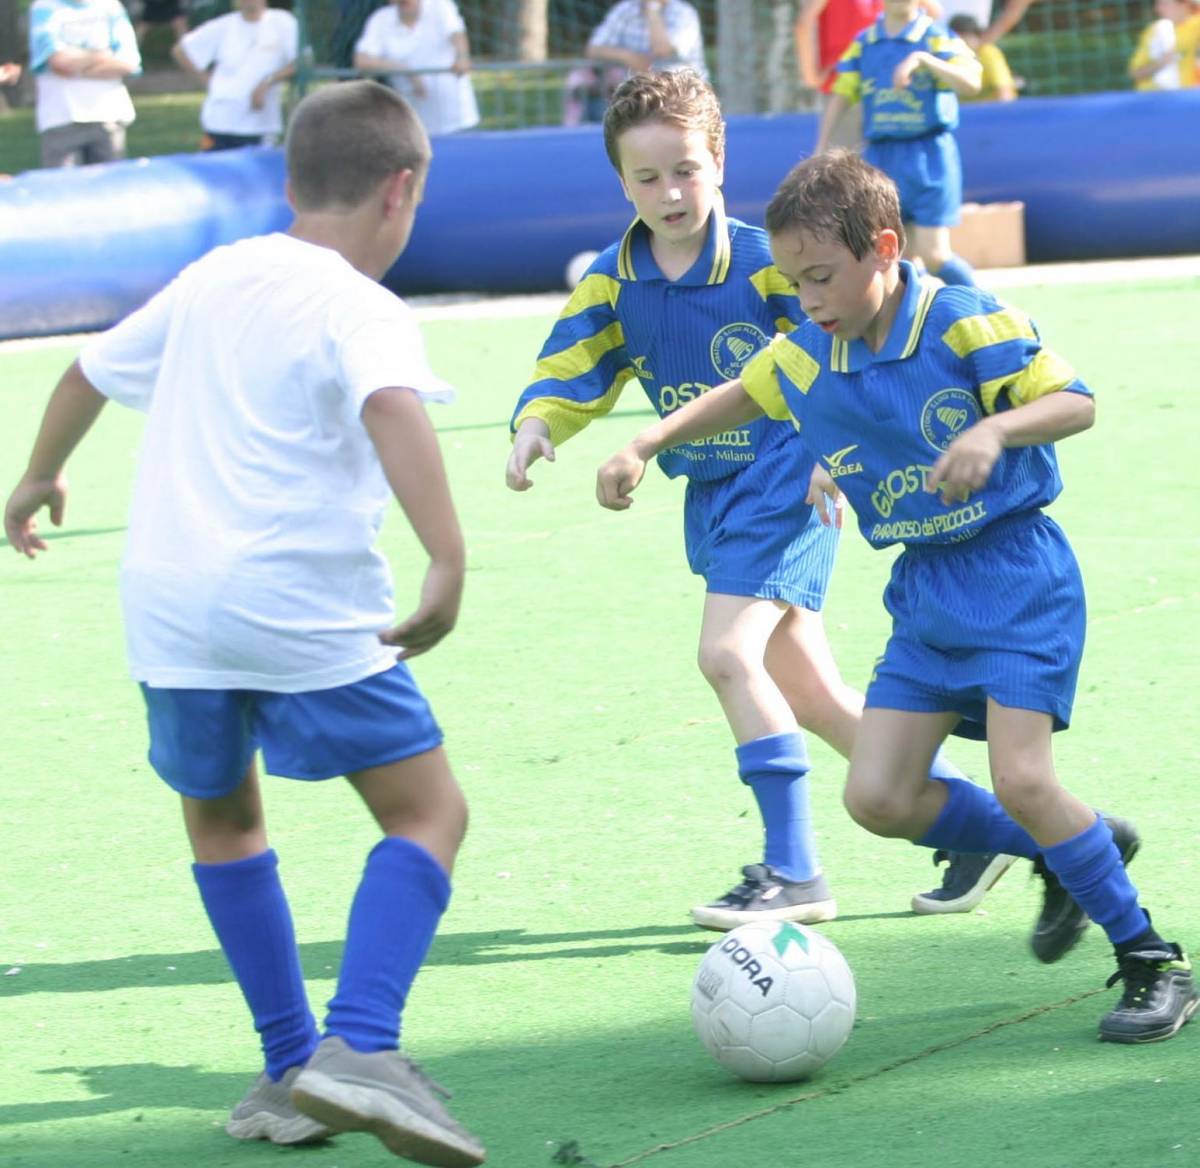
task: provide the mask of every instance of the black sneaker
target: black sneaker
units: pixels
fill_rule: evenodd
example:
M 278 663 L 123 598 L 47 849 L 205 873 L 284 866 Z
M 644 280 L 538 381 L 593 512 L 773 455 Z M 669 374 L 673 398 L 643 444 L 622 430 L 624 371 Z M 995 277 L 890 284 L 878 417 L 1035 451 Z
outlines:
M 1040 854 L 1034 861 L 1034 870 L 1044 881 L 1043 905 L 1031 938 L 1031 945 L 1036 958 L 1045 963 L 1052 963 L 1060 959 L 1078 943 L 1090 923 L 1086 914 L 1065 889 L 1055 875 L 1046 866 Z M 1123 863 L 1127 866 L 1138 852 L 1141 842 L 1133 824 L 1124 819 L 1105 817 L 1105 823 L 1109 826 Z
M 790 881 L 768 865 L 754 864 L 742 867 L 743 881 L 715 902 L 693 908 L 692 919 L 700 927 L 720 931 L 726 931 L 752 921 L 781 920 L 810 924 L 834 920 L 837 914 L 836 902 L 830 895 L 824 876 L 820 874 L 807 881 Z
M 1118 958 L 1118 970 L 1106 981 L 1109 988 L 1122 981 L 1125 988 L 1116 1007 L 1102 1019 L 1099 1025 L 1099 1038 L 1103 1041 L 1131 1044 L 1153 1042 L 1170 1038 L 1190 1019 L 1200 1002 L 1194 983 L 1191 963 L 1178 944 L 1168 942 L 1167 949 L 1159 949 L 1157 941 L 1152 949 L 1128 953 Z
M 970 854 L 939 850 L 933 853 L 933 864 L 948 863 L 940 888 L 914 895 L 911 902 L 912 912 L 919 914 L 967 912 L 975 908 L 987 893 L 1015 861 L 1018 857 L 1004 854 Z

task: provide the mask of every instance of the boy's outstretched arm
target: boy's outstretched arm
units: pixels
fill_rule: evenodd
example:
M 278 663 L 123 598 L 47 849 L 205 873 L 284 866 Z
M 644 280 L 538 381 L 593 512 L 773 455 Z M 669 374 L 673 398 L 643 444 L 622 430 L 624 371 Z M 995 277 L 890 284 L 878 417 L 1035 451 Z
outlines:
M 528 469 L 539 457 L 552 462 L 555 458 L 555 448 L 550 437 L 550 428 L 542 418 L 527 417 L 519 426 L 514 437 L 513 445 L 506 467 L 506 486 L 515 491 L 526 491 L 533 485 L 527 474 Z
M 1087 429 L 1094 423 L 1095 400 L 1089 395 L 1067 390 L 1058 390 L 1010 410 L 989 415 L 958 436 L 936 461 L 927 479 L 926 489 L 931 492 L 941 490 L 944 497 L 955 498 L 984 486 L 1003 449 L 1052 443 Z
M 4 518 L 6 535 L 14 550 L 32 559 L 40 551 L 47 550 L 47 545 L 37 534 L 36 513 L 44 506 L 49 508 L 51 523 L 61 527 L 67 495 L 67 482 L 62 472 L 68 458 L 97 418 L 107 399 L 94 388 L 80 369 L 78 362 L 74 362 L 63 375 L 50 398 L 25 472 L 7 502 Z
M 740 380 L 733 380 L 717 387 L 640 432 L 630 443 L 601 466 L 597 478 L 597 500 L 607 509 L 624 510 L 632 504 L 631 493 L 642 480 L 648 460 L 663 450 L 685 442 L 712 436 L 745 424 L 763 415 L 763 409 L 745 391 Z
M 461 601 L 465 568 L 465 547 L 450 492 L 436 435 L 418 395 L 411 390 L 395 387 L 378 390 L 367 399 L 362 412 L 363 422 L 378 454 L 387 479 L 405 515 L 430 559 L 416 612 L 379 636 L 382 643 L 401 647 L 396 660 L 411 658 L 432 649 L 455 626 Z

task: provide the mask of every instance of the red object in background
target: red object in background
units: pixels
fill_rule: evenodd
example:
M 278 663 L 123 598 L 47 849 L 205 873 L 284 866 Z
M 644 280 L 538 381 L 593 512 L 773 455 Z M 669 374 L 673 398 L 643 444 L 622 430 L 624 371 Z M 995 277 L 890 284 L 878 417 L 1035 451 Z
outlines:
M 856 35 L 871 24 L 883 11 L 882 0 L 828 0 L 818 19 L 818 63 L 823 79 L 821 86 L 822 92 L 829 93 L 836 78 L 835 66 Z

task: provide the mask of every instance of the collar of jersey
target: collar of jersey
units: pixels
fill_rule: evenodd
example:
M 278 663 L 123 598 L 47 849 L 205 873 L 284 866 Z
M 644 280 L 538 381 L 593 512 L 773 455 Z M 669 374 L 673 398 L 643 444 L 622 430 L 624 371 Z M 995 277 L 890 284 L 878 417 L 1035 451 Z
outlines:
M 705 242 L 697 259 L 690 269 L 673 283 L 677 285 L 714 285 L 723 283 L 729 271 L 731 259 L 731 242 L 723 201 L 718 196 L 710 215 Z M 649 229 L 639 218 L 635 218 L 623 237 L 618 254 L 618 277 L 625 280 L 651 280 L 666 281 L 651 251 Z
M 906 359 L 916 350 L 926 318 L 936 292 L 945 285 L 933 276 L 919 275 L 909 261 L 900 261 L 900 273 L 904 286 L 904 295 L 884 345 L 878 353 L 873 352 L 863 340 L 857 339 L 848 342 L 833 337 L 829 361 L 832 372 L 855 373 L 872 364 Z
M 921 13 L 898 34 L 894 37 L 889 37 L 885 25 L 885 18 L 882 14 L 870 29 L 866 38 L 868 43 L 875 43 L 880 40 L 892 39 L 897 40 L 906 40 L 913 43 L 919 43 L 933 22 L 927 14 Z

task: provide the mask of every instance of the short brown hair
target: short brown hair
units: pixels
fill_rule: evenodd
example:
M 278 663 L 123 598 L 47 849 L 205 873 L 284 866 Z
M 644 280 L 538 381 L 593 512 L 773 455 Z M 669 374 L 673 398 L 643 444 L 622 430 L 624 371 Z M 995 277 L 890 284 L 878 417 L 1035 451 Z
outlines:
M 361 205 L 385 178 L 404 170 L 421 171 L 433 156 L 427 134 L 412 106 L 400 94 L 377 82 L 365 79 L 326 86 L 305 97 L 296 107 L 289 122 L 286 143 L 286 166 L 297 210 L 349 209 Z
M 837 149 L 808 159 L 795 166 L 782 181 L 766 209 L 765 223 L 768 233 L 774 235 L 793 230 L 801 230 L 822 241 L 842 243 L 859 260 L 871 251 L 880 232 L 888 228 L 896 233 L 903 251 L 905 240 L 898 193 L 892 179 L 851 151 Z
M 603 124 L 605 149 L 612 164 L 620 174 L 618 139 L 623 133 L 639 125 L 660 122 L 704 133 L 709 149 L 718 163 L 723 162 L 725 145 L 725 125 L 716 93 L 700 73 L 690 67 L 660 72 L 633 74 L 617 88 L 605 113 Z

